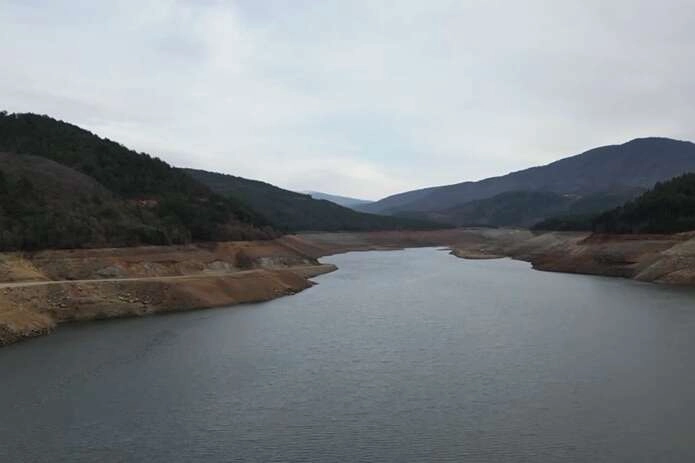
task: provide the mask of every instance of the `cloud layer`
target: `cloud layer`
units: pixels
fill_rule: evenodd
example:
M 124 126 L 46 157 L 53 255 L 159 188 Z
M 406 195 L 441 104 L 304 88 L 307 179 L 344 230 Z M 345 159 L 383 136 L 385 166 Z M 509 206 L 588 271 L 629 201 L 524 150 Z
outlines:
M 656 135 L 695 140 L 694 80 L 691 59 L 695 54 L 695 7 L 691 1 L 447 1 L 296 0 L 63 2 L 59 1 L 7 0 L 0 5 L 0 109 L 44 113 L 70 121 L 139 150 L 158 155 L 174 164 L 220 171 L 265 180 L 283 187 L 373 198 L 417 187 L 477 179 L 553 160 L 597 145 L 623 142 L 634 137 Z

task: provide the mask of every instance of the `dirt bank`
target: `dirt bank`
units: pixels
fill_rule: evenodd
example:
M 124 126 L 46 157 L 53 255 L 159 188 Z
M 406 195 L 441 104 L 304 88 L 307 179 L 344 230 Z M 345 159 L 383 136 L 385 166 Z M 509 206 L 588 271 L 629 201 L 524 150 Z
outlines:
M 649 282 L 688 285 L 695 285 L 695 233 L 687 233 L 672 235 L 601 235 L 586 233 L 562 232 L 528 233 L 525 237 L 523 233 L 517 234 L 514 240 L 491 240 L 482 249 L 471 243 L 460 242 L 453 247 L 453 254 L 462 257 L 468 257 L 467 252 L 480 253 L 492 256 L 506 256 L 529 262 L 538 270 L 611 276 L 629 278 Z
M 482 256 L 486 256 L 499 246 L 523 241 L 532 235 L 529 231 L 510 229 L 506 230 L 478 228 L 426 231 L 398 231 L 364 232 L 316 233 L 302 234 L 283 238 L 285 244 L 299 250 L 303 253 L 315 257 L 319 257 L 351 251 L 390 250 L 418 247 L 428 247 L 441 246 L 461 249 L 471 253 L 475 252 Z
M 530 262 L 538 270 L 623 277 L 649 282 L 688 285 L 695 285 L 695 232 L 672 235 L 601 235 L 579 232 L 533 232 L 521 229 L 492 229 L 479 228 L 436 231 L 403 232 L 341 233 L 306 234 L 286 238 L 290 244 L 315 257 L 349 251 L 398 249 L 406 247 L 433 246 L 448 246 L 456 256 L 471 259 L 485 259 L 509 257 Z
M 334 266 L 321 264 L 314 258 L 284 245 L 282 241 L 237 242 L 165 247 L 142 247 L 110 249 L 44 251 L 37 253 L 0 254 L 0 346 L 26 338 L 49 333 L 62 322 L 146 315 L 164 312 L 205 308 L 263 301 L 298 292 L 312 285 L 311 277 L 334 270 Z

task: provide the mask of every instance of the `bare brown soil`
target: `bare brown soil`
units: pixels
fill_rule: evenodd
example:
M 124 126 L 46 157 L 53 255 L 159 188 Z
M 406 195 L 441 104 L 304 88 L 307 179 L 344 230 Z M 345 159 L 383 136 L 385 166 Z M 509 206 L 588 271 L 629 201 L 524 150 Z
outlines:
M 622 277 L 649 282 L 688 285 L 695 285 L 695 234 L 687 233 L 672 235 L 600 235 L 585 233 L 561 232 L 550 232 L 539 234 L 532 234 L 525 238 L 521 234 L 517 236 L 518 240 L 493 242 L 483 252 L 493 255 L 506 256 L 529 262 L 538 270 Z M 461 242 L 454 247 L 454 254 L 463 257 L 470 248 L 470 244 Z
M 184 246 L 45 251 L 29 254 L 9 253 L 0 255 L 0 345 L 48 333 L 64 322 L 144 315 L 171 311 L 196 309 L 263 301 L 298 292 L 311 286 L 310 277 L 333 270 L 335 266 L 319 264 L 316 259 L 284 245 L 282 241 L 234 242 Z

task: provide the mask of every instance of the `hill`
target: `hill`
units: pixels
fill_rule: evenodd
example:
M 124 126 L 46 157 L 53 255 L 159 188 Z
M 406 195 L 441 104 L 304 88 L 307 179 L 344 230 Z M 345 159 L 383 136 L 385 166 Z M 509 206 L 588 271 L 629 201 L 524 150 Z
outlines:
M 312 198 L 320 200 L 326 200 L 345 207 L 351 208 L 355 208 L 362 205 L 366 205 L 372 203 L 373 201 L 366 200 L 336 195 L 313 191 L 304 191 L 300 193 L 311 195 Z
M 584 197 L 593 194 L 643 190 L 651 187 L 657 182 L 669 179 L 690 171 L 695 171 L 695 143 L 664 138 L 645 138 L 633 140 L 624 144 L 600 147 L 549 164 L 475 182 L 465 182 L 447 186 L 435 187 L 398 194 L 365 206 L 360 206 L 359 210 L 377 213 L 395 214 L 405 212 L 430 212 L 446 210 L 468 202 L 489 198 L 505 192 L 518 191 L 537 191 Z
M 156 240 L 158 230 L 140 217 L 136 207 L 130 207 L 92 178 L 48 159 L 35 156 L 0 153 L 0 249 L 6 250 L 27 249 L 37 249 L 47 247 L 63 247 L 70 248 L 81 247 L 84 242 L 96 245 L 125 244 L 129 242 Z
M 0 250 L 66 247 L 121 246 L 139 244 L 169 244 L 196 241 L 266 238 L 275 235 L 260 216 L 242 204 L 216 194 L 184 173 L 158 159 L 143 153 L 138 153 L 110 140 L 101 138 L 76 126 L 44 116 L 32 114 L 8 114 L 3 111 L 0 115 L 0 176 Z
M 541 191 L 515 191 L 503 193 L 490 198 L 473 201 L 445 210 L 411 215 L 458 226 L 489 226 L 496 227 L 513 226 L 530 227 L 548 217 L 563 215 L 576 215 L 602 212 L 606 210 L 620 205 L 637 194 L 634 190 L 627 190 L 620 193 L 595 193 L 584 197 L 573 195 L 561 195 L 556 193 Z
M 264 182 L 223 174 L 185 168 L 186 173 L 220 195 L 241 201 L 260 213 L 276 228 L 287 231 L 351 231 L 443 228 L 443 226 L 426 221 L 361 213 L 326 200 L 315 199 L 308 195 L 285 190 Z
M 678 177 L 666 182 L 659 183 L 651 190 L 622 206 L 602 214 L 593 220 L 593 230 L 597 232 L 620 233 L 677 233 L 695 230 L 695 173 L 690 173 Z

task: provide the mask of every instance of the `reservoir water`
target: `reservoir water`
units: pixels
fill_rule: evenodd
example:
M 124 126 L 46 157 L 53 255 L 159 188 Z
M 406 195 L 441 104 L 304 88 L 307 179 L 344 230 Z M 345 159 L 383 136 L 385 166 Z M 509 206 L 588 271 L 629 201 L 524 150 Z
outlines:
M 527 263 L 508 260 L 465 261 L 431 248 L 393 252 L 350 253 L 324 259 L 340 266 L 337 272 L 317 278 L 318 285 L 302 293 L 261 304 L 133 319 L 63 326 L 53 335 L 0 349 L 0 462 L 231 462 L 511 461 L 609 462 L 695 462 L 695 292 L 617 279 L 532 271 Z

